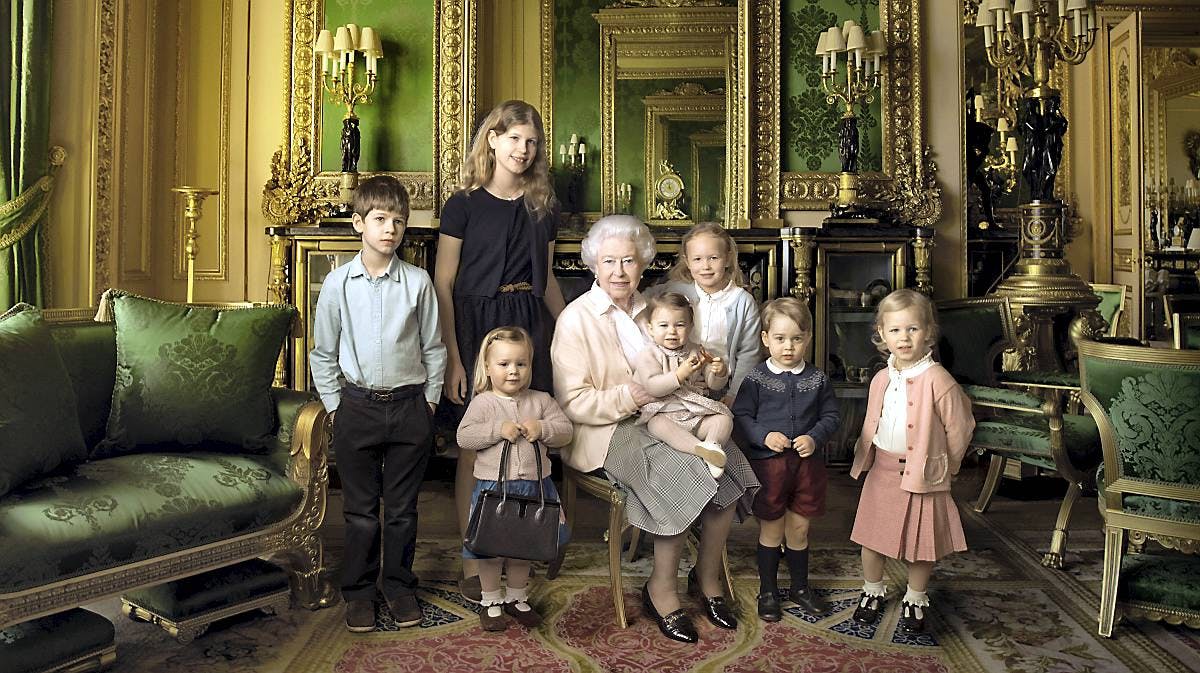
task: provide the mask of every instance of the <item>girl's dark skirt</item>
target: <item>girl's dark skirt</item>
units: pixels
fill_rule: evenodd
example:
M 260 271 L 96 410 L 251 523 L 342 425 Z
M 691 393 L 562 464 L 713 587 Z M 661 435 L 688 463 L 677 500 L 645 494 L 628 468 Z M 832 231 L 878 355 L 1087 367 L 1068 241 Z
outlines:
M 520 326 L 531 334 L 534 346 L 531 388 L 552 393 L 552 373 L 549 352 L 548 316 L 543 299 L 529 291 L 499 292 L 494 298 L 462 295 L 455 295 L 454 300 L 456 339 L 470 389 L 474 378 L 474 368 L 480 345 L 488 333 L 495 328 L 505 326 Z

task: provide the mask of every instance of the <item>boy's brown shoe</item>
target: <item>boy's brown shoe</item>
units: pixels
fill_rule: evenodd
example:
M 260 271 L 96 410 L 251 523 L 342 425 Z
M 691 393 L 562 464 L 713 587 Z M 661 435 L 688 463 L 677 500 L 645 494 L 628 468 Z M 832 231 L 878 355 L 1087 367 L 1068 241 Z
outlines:
M 376 625 L 375 620 L 375 606 L 373 602 L 368 600 L 352 600 L 346 602 L 346 626 L 349 631 L 358 633 L 374 631 Z
M 398 626 L 403 627 L 409 627 L 419 625 L 422 620 L 422 612 L 414 594 L 404 594 L 393 599 L 388 602 L 389 609 Z

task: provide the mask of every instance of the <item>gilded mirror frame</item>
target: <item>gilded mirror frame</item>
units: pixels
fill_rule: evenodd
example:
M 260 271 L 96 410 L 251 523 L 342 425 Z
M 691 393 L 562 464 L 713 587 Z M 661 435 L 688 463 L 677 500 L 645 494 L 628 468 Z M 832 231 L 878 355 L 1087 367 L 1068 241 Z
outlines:
M 921 44 L 923 27 L 919 3 L 912 0 L 879 0 L 879 24 L 889 48 L 878 94 L 881 98 L 882 171 L 862 174 L 859 193 L 868 200 L 891 201 L 906 221 L 931 227 L 941 214 L 941 190 L 935 181 L 936 165 L 925 142 L 922 113 L 924 94 Z M 752 62 L 748 70 L 753 73 L 750 127 L 755 131 L 750 143 L 753 153 L 749 161 L 749 184 L 754 186 L 751 213 L 754 218 L 778 217 L 777 210 L 826 210 L 838 191 L 837 172 L 783 172 L 779 177 L 779 200 L 773 202 L 768 184 L 772 181 L 770 167 L 780 167 L 780 83 L 778 77 L 781 54 L 779 32 L 781 0 L 753 2 L 754 9 L 746 9 L 748 28 L 753 44 L 747 45 Z
M 667 139 L 663 129 L 665 120 L 680 121 L 710 121 L 727 124 L 727 102 L 724 94 L 701 93 L 703 86 L 684 84 L 671 91 L 666 91 L 643 98 L 646 107 L 645 122 L 645 145 L 650 158 L 645 163 L 644 181 L 647 221 L 653 220 L 649 215 L 655 211 L 655 197 L 650 187 L 654 182 L 660 162 L 667 158 L 666 143 Z M 698 150 L 692 146 L 692 169 L 685 188 L 695 194 L 699 184 Z M 726 166 L 724 183 L 722 188 L 726 204 L 729 203 L 729 172 Z M 692 219 L 675 221 L 654 221 L 653 224 L 686 224 L 698 221 L 692 212 Z M 726 133 L 721 142 L 728 140 Z
M 604 212 L 616 212 L 615 98 L 616 84 L 619 79 L 677 79 L 723 77 L 726 82 L 724 107 L 729 147 L 736 147 L 742 122 L 741 109 L 738 105 L 744 85 L 744 78 L 738 67 L 738 16 L 744 3 L 737 6 L 695 6 L 624 9 L 601 9 L 599 23 L 601 51 L 600 95 L 601 117 L 601 206 Z M 742 185 L 741 158 L 736 151 L 727 155 L 725 226 L 747 226 L 745 212 L 740 212 L 732 195 L 740 194 Z M 691 58 L 707 62 L 715 56 L 722 56 L 722 66 L 715 68 L 695 65 L 654 67 L 652 62 Z M 618 65 L 622 57 L 652 64 L 627 71 Z M 648 176 L 655 167 L 646 166 Z M 712 47 L 721 44 L 719 52 Z
M 1145 164 L 1143 184 L 1167 185 L 1168 181 L 1167 166 L 1167 102 L 1177 97 L 1200 91 L 1200 56 L 1189 50 L 1176 47 L 1143 47 L 1143 81 L 1145 88 L 1145 106 L 1146 114 L 1143 122 L 1145 130 Z
M 434 5 L 433 141 L 432 172 L 384 172 L 399 179 L 410 193 L 410 209 L 439 211 L 441 205 L 456 189 L 461 165 L 467 151 L 475 115 L 475 54 L 478 0 L 430 0 Z M 308 166 L 315 193 L 320 202 L 339 203 L 339 171 L 320 171 L 320 132 L 321 90 L 314 50 L 315 40 L 323 23 L 325 0 L 288 0 L 288 52 L 290 56 L 288 108 L 286 112 L 287 140 L 283 158 L 289 166 Z

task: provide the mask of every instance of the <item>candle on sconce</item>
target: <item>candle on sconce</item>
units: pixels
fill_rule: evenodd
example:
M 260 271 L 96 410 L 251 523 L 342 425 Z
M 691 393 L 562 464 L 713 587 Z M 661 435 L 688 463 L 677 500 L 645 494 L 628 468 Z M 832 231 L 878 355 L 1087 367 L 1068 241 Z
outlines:
M 985 104 L 985 100 L 983 94 L 977 94 L 974 98 L 975 118 L 977 122 L 983 122 L 983 115 Z
M 560 144 L 559 154 L 560 154 L 561 160 L 564 164 L 566 162 L 567 148 L 566 144 Z
M 584 142 L 580 142 L 578 146 L 578 150 L 579 160 L 581 166 L 585 165 L 586 155 L 586 146 Z
M 1018 149 L 1017 138 L 1010 136 L 1007 140 L 1006 147 L 1006 151 L 1012 153 L 1016 153 Z
M 349 43 L 349 47 L 351 50 L 355 50 L 359 49 L 360 41 L 360 32 L 359 27 L 355 24 L 351 23 L 346 25 L 347 31 L 350 39 Z
M 997 121 L 997 130 L 1001 133 L 1006 133 L 1010 131 L 1010 127 L 1008 119 L 1004 116 L 1000 116 Z

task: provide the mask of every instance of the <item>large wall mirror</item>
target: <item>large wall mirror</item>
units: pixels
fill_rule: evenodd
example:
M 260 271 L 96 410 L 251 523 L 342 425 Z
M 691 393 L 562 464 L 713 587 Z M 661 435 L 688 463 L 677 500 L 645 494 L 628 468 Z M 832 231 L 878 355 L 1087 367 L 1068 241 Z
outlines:
M 342 2 L 335 0 L 293 3 L 289 21 L 291 65 L 286 161 L 312 172 L 317 196 L 332 203 L 337 200 L 341 156 L 340 137 L 345 107 L 334 105 L 321 87 L 321 60 L 312 51 L 319 31 L 350 23 L 374 27 L 382 42 L 384 56 L 379 63 L 379 77 L 370 103 L 354 109 L 360 120 L 361 149 L 358 170 L 365 173 L 386 172 L 399 178 L 409 190 L 414 210 L 436 210 L 454 189 L 474 114 L 474 90 L 469 81 L 474 71 L 473 41 L 477 0 L 428 0 L 404 2 Z

